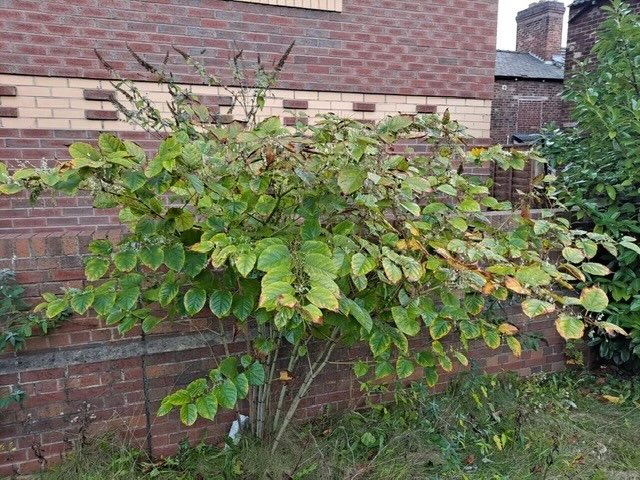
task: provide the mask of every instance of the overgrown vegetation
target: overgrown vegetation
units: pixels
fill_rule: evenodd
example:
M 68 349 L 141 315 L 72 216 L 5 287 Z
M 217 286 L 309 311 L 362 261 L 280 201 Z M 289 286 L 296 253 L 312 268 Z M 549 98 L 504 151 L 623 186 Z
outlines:
M 566 338 L 581 338 L 586 325 L 623 332 L 617 325 L 600 322 L 599 314 L 609 305 L 605 291 L 594 285 L 575 295 L 572 284 L 588 275 L 609 275 L 610 269 L 592 259 L 604 250 L 615 257 L 618 247 L 606 234 L 571 230 L 567 219 L 547 210 L 533 219 L 525 202 L 521 212 L 511 212 L 512 206 L 489 196 L 488 185 L 465 173 L 466 167 L 495 162 L 502 168 L 524 168 L 525 162 L 538 160 L 533 154 L 503 151 L 499 148 L 467 150 L 464 128 L 447 115 L 393 116 L 372 126 L 327 114 L 314 126 L 286 129 L 277 117 L 260 119 L 258 115 L 284 59 L 270 72 L 258 67 L 253 88 L 230 89 L 244 112 L 242 121 L 224 125 L 168 74 L 135 55 L 142 66 L 168 84 L 170 117 L 166 118 L 133 82 L 117 78 L 116 87 L 132 105 L 126 116 L 140 126 L 166 134 L 155 154 L 149 156 L 139 145 L 102 133 L 96 146 L 76 142 L 69 148 L 70 160 L 49 169 L 23 168 L 11 173 L 0 163 L 0 192 L 10 195 L 27 190 L 33 199 L 47 189 L 70 195 L 89 192 L 96 208 L 116 208 L 129 233 L 116 244 L 104 239 L 91 242 L 85 270 L 88 287 L 68 289 L 61 295 L 46 294 L 37 309 L 53 319 L 68 308 L 82 315 L 90 309 L 123 334 L 138 326 L 147 333 L 160 323 L 209 315 L 224 352 L 208 375 L 165 397 L 157 414 L 165 415 L 176 409 L 184 423 L 191 426 L 198 417 L 213 419 L 219 408 L 236 409 L 240 400 L 248 399 L 250 431 L 276 452 L 300 404 L 338 345 L 368 344 L 371 356 L 355 359 L 354 373 L 364 380 L 407 379 L 421 366 L 428 387 L 437 384 L 440 369 L 451 372 L 454 360 L 467 366 L 466 352 L 476 339 L 495 350 L 504 343 L 519 357 L 522 347 L 517 326 L 486 316 L 486 303 L 522 300 L 522 311 L 531 318 L 554 313 L 557 330 Z M 554 205 L 553 176 L 537 177 L 530 200 L 541 194 Z M 420 155 L 394 148 L 410 139 L 428 143 L 430 154 Z M 207 86 L 221 83 L 188 55 L 178 51 L 198 72 Z M 508 228 L 493 224 L 486 212 L 506 211 Z M 411 349 L 409 339 L 425 333 L 431 338 L 427 348 Z M 230 343 L 242 337 L 246 348 L 244 354 L 231 354 Z M 555 262 L 551 251 L 563 246 L 567 262 Z M 442 342 L 455 334 L 460 344 Z
M 629 331 L 629 337 L 601 335 L 596 331 L 591 333 L 591 345 L 597 345 L 601 356 L 618 364 L 629 362 L 637 368 L 640 364 L 640 248 L 634 243 L 640 234 L 640 17 L 633 13 L 627 4 L 620 0 L 614 0 L 610 6 L 602 7 L 610 16 L 599 28 L 599 38 L 593 50 L 593 58 L 582 66 L 567 82 L 565 98 L 570 102 L 576 127 L 565 131 L 546 131 L 542 153 L 556 170 L 558 175 L 559 195 L 563 203 L 575 212 L 575 220 L 593 227 L 596 232 L 608 234 L 620 241 L 620 255 L 612 256 L 599 251 L 598 260 L 614 272 L 604 278 L 594 278 L 587 274 L 583 281 L 585 286 L 600 285 L 613 300 L 603 312 L 604 319 Z
M 637 448 L 640 437 L 640 385 L 637 381 L 604 375 L 567 373 L 558 375 L 541 375 L 525 380 L 512 376 L 502 377 L 473 375 L 462 378 L 441 395 L 435 397 L 421 385 L 397 393 L 397 404 L 388 406 L 375 406 L 362 412 L 353 412 L 340 417 L 325 417 L 299 429 L 272 456 L 259 444 L 249 440 L 223 448 L 201 445 L 190 448 L 185 444 L 176 456 L 154 463 L 149 462 L 143 454 L 112 438 L 96 440 L 62 464 L 42 476 L 42 480 L 80 478 L 88 480 L 109 479 L 258 479 L 336 480 L 357 479 L 512 479 L 573 478 L 599 480 L 629 479 L 640 473 L 640 453 Z

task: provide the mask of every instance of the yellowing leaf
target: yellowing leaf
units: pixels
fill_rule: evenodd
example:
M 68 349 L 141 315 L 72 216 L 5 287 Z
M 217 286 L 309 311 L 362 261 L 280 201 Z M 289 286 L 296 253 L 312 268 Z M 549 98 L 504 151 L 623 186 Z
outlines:
M 536 299 L 527 299 L 522 304 L 522 309 L 525 314 L 530 318 L 532 318 L 546 314 L 552 313 L 555 309 L 555 305 L 551 303 L 544 301 Z
M 507 289 L 519 294 L 527 294 L 528 290 L 524 288 L 518 280 L 512 277 L 506 277 L 504 283 Z
M 602 321 L 604 322 L 597 322 L 596 325 L 604 330 L 607 334 L 611 336 L 615 335 L 630 336 L 624 329 L 617 325 L 612 323 Z
M 607 307 L 609 302 L 606 293 L 601 289 L 597 287 L 591 287 L 583 289 L 580 296 L 580 303 L 587 311 L 598 313 L 604 311 Z
M 602 398 L 607 401 L 614 404 L 620 404 L 624 402 L 624 400 L 623 398 L 619 396 L 603 395 L 602 394 Z
M 394 284 L 399 282 L 402 278 L 402 272 L 398 266 L 389 259 L 385 257 L 382 261 L 383 268 L 386 276 L 390 282 Z
M 513 353 L 516 357 L 520 357 L 522 353 L 522 348 L 520 343 L 515 337 L 511 336 L 510 336 L 506 338 L 506 342 L 509 347 Z
M 558 332 L 565 340 L 576 339 L 580 339 L 583 337 L 585 328 L 584 323 L 577 317 L 566 314 L 561 314 L 555 322 L 555 325 Z
M 503 323 L 499 325 L 498 330 L 500 333 L 506 336 L 511 336 L 516 335 L 519 331 L 517 327 L 509 323 Z

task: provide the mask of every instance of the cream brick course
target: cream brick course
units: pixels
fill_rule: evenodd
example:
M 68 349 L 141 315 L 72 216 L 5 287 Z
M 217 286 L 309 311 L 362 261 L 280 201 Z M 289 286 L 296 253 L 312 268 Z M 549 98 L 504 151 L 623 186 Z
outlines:
M 70 108 L 70 98 L 59 98 L 39 97 L 35 97 L 35 104 L 40 108 L 46 107 L 53 108 Z M 23 97 L 18 97 L 16 98 L 23 98 Z M 25 99 L 30 97 L 24 97 Z
M 46 87 L 29 86 L 18 84 L 17 87 L 17 97 L 23 96 L 40 97 L 51 97 L 51 89 Z
M 69 79 L 64 77 L 35 77 L 34 82 L 36 86 L 62 87 L 67 87 Z
M 38 118 L 49 118 L 53 117 L 53 113 L 52 109 L 48 108 L 20 108 L 18 114 L 19 112 L 19 117 Z
M 490 123 L 491 101 L 440 97 L 370 94 L 344 92 L 298 91 L 276 89 L 269 92 L 264 110 L 260 113 L 259 118 L 274 116 L 291 116 L 292 112 L 284 112 L 283 99 L 308 100 L 308 109 L 303 111 L 312 124 L 317 122 L 316 115 L 332 112 L 352 119 L 369 120 L 379 120 L 389 115 L 400 113 L 414 114 L 418 105 L 428 104 L 436 106 L 437 112 L 441 114 L 448 108 L 453 118 L 466 125 L 474 136 L 488 137 Z M 84 116 L 87 109 L 97 109 L 113 111 L 114 107 L 110 102 L 84 100 L 83 93 L 84 88 L 101 88 L 114 91 L 108 81 L 77 79 L 44 78 L 14 75 L 0 75 L 0 84 L 18 85 L 18 97 L 3 97 L 0 102 L 4 106 L 14 106 L 19 108 L 19 117 L 0 119 L 0 126 L 11 128 L 65 128 L 95 130 L 142 130 L 124 122 L 86 120 Z M 171 98 L 164 86 L 150 82 L 137 82 L 138 86 L 156 105 L 163 114 L 169 113 L 166 101 Z M 224 88 L 195 85 L 190 87 L 195 95 L 231 95 Z M 353 112 L 353 102 L 375 103 L 376 112 Z M 227 114 L 228 107 L 221 107 L 221 113 Z M 237 108 L 234 113 L 240 115 Z M 122 95 L 117 96 L 123 101 Z
M 70 128 L 70 120 L 66 119 L 59 119 L 37 118 L 36 120 L 38 128 L 57 129 L 63 130 Z
M 295 91 L 294 93 L 294 97 L 295 99 L 306 100 L 318 100 L 319 96 L 319 92 L 315 91 Z
M 36 108 L 36 97 L 17 96 L 15 97 L 0 97 L 0 105 L 7 107 L 15 107 L 19 108 L 23 107 L 30 108 Z

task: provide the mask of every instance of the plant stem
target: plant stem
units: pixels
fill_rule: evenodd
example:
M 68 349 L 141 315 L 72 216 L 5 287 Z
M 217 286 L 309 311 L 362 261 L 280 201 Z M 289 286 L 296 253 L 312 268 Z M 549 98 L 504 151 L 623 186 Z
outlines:
M 327 365 L 330 357 L 337 344 L 335 340 L 338 334 L 338 329 L 335 328 L 330 339 L 325 347 L 323 351 L 307 374 L 303 382 L 293 400 L 281 424 L 278 428 L 276 436 L 271 447 L 271 453 L 274 454 L 278 446 L 281 439 L 290 423 L 293 418 L 302 399 L 307 393 L 311 385 L 315 379 Z M 274 419 L 274 427 L 276 427 L 278 418 Z

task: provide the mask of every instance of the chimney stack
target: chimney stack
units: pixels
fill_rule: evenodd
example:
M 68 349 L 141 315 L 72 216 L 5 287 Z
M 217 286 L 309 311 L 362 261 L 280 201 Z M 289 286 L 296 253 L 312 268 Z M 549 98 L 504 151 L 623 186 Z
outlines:
M 561 52 L 562 44 L 563 22 L 565 7 L 561 2 L 549 0 L 543 0 L 531 4 L 527 9 L 517 13 L 517 42 L 516 51 L 521 52 L 531 53 L 546 61 L 551 61 L 553 56 Z

